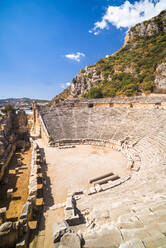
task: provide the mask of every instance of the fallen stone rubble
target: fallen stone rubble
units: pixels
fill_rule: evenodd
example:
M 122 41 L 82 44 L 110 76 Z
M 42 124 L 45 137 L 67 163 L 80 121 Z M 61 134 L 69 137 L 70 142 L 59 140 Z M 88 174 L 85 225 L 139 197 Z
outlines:
M 0 209 L 0 217 L 3 221 L 4 223 L 0 226 L 0 247 L 3 248 L 8 247 L 12 247 L 16 244 L 16 247 L 27 247 L 30 230 L 29 222 L 35 219 L 35 220 L 39 218 L 36 217 L 41 215 L 38 213 L 42 210 L 42 205 L 37 206 L 38 190 L 38 162 L 41 160 L 37 158 L 40 157 L 40 151 L 38 145 L 34 142 L 32 142 L 32 152 L 31 169 L 29 181 L 29 195 L 27 199 L 27 202 L 23 205 L 19 220 L 15 223 L 15 222 L 4 222 L 5 220 L 6 221 L 6 208 Z

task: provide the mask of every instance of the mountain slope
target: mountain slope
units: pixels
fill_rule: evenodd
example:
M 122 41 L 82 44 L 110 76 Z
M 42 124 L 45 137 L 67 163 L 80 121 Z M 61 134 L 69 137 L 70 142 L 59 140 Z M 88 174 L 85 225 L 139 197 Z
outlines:
M 129 96 L 144 93 L 157 92 L 166 93 L 166 10 L 163 11 L 157 16 L 148 21 L 138 24 L 129 30 L 126 36 L 124 46 L 116 53 L 98 61 L 95 65 L 88 66 L 81 70 L 73 80 L 72 85 L 54 99 L 61 99 L 73 97 L 76 98 L 93 98 L 110 97 L 118 95 L 125 95 Z

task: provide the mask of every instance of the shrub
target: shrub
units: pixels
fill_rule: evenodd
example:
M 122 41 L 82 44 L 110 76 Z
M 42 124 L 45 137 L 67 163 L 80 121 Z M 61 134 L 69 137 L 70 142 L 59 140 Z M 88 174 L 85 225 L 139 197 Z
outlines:
M 81 71 L 81 73 L 85 73 L 85 69 L 81 69 L 80 73 Z
M 116 89 L 115 88 L 107 87 L 102 90 L 103 97 L 114 97 L 116 94 Z
M 92 73 L 88 73 L 88 78 L 91 79 L 92 79 Z
M 142 87 L 143 91 L 147 91 L 152 92 L 154 87 L 154 82 L 143 82 Z
M 88 98 L 102 98 L 103 97 L 101 89 L 96 87 L 92 87 L 89 91 L 88 94 Z
M 76 78 L 73 78 L 72 81 L 73 85 L 74 84 L 77 82 Z
M 8 112 L 12 112 L 15 113 L 15 109 L 14 108 L 11 104 L 6 104 L 8 105 L 5 105 L 4 109 L 1 110 L 2 113 L 7 114 Z

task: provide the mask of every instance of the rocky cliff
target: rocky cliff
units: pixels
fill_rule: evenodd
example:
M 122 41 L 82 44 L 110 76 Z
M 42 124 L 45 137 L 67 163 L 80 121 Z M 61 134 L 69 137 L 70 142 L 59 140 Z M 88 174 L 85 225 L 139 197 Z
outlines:
M 75 98 L 91 98 L 112 97 L 118 95 L 126 95 L 128 96 L 141 94 L 142 92 L 149 93 L 151 92 L 166 93 L 166 10 L 163 11 L 157 16 L 148 21 L 136 25 L 129 30 L 126 36 L 124 45 L 119 51 L 103 59 L 101 59 L 94 65 L 88 66 L 81 70 L 72 81 L 72 85 L 54 99 Z

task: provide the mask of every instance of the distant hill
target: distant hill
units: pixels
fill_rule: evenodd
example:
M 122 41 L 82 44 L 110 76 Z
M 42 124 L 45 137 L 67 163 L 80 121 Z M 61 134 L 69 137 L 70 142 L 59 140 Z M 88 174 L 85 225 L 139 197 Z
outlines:
M 33 101 L 37 101 L 35 102 L 43 104 L 45 103 L 49 103 L 49 101 L 47 100 L 33 99 L 27 98 L 23 97 L 25 98 L 14 98 L 0 99 L 0 106 L 3 106 L 7 104 L 10 104 L 16 107 L 23 106 L 29 106 L 31 105 Z
M 95 65 L 90 65 L 81 70 L 73 80 L 71 86 L 66 89 L 52 100 L 52 104 L 55 100 L 69 98 L 94 98 L 111 97 L 119 95 L 125 95 L 130 96 L 145 93 L 147 94 L 151 92 L 160 93 L 166 93 L 166 9 L 157 16 L 149 20 L 132 27 L 127 33 L 123 47 L 115 53 L 100 60 Z

